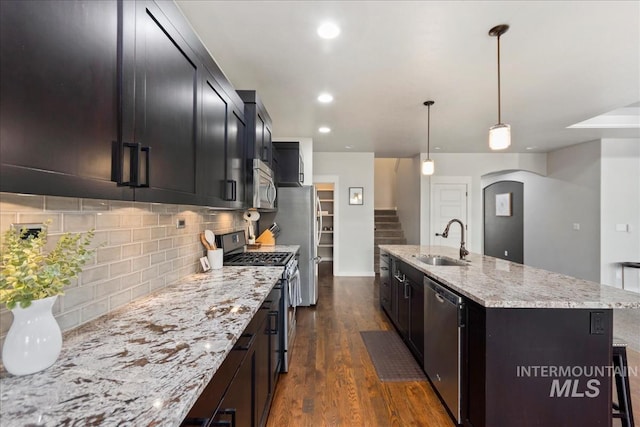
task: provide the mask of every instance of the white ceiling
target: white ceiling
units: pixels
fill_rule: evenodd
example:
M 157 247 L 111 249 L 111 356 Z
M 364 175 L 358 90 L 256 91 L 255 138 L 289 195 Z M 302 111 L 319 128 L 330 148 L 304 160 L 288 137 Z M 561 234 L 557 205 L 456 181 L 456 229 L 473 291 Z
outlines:
M 427 110 L 422 101 L 432 99 L 436 103 L 431 109 L 431 148 L 440 147 L 440 152 L 488 152 L 488 128 L 497 122 L 497 93 L 496 38 L 488 35 L 489 28 L 502 23 L 512 26 L 501 39 L 502 101 L 502 121 L 512 126 L 512 145 L 506 152 L 546 151 L 603 137 L 640 137 L 640 116 L 634 116 L 639 126 L 622 129 L 598 128 L 566 129 L 570 125 L 640 102 L 640 1 L 214 1 L 177 0 L 179 6 L 236 89 L 257 89 L 272 118 L 274 137 L 313 137 L 315 151 L 344 151 L 375 152 L 376 157 L 407 157 L 426 151 Z M 340 36 L 332 40 L 321 40 L 316 34 L 317 25 L 329 19 L 342 27 Z M 334 94 L 333 104 L 319 104 L 315 99 L 323 90 Z M 324 124 L 333 130 L 323 135 L 316 130 Z

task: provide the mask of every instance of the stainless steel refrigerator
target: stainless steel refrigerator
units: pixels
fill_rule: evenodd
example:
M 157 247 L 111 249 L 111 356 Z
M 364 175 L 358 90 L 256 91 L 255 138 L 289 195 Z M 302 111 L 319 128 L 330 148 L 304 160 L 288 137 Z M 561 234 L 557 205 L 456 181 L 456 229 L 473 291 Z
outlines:
M 281 230 L 277 238 L 277 245 L 300 245 L 299 260 L 299 265 L 301 284 L 302 306 L 316 305 L 318 297 L 318 264 L 320 260 L 317 255 L 317 249 L 321 228 L 319 224 L 320 218 L 320 203 L 314 186 L 303 186 L 301 187 L 279 187 L 277 194 L 278 205 L 275 219 Z

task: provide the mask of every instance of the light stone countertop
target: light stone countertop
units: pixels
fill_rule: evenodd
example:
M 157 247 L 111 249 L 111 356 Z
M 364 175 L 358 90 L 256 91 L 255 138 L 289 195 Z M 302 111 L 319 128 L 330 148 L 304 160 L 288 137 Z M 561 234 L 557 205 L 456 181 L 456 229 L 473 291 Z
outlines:
M 179 426 L 182 421 L 271 290 L 281 277 L 284 267 L 225 267 L 219 270 L 188 276 L 178 283 L 149 296 L 135 301 L 109 314 L 65 334 L 62 352 L 55 364 L 44 371 L 27 376 L 15 377 L 3 370 L 0 376 L 0 423 L 3 427 L 20 426 L 85 426 L 90 425 L 113 426 Z
M 255 249 L 248 249 L 247 252 L 290 252 L 297 253 L 299 250 L 299 245 L 263 245 L 259 248 Z
M 506 308 L 609 308 L 614 309 L 625 308 L 640 309 L 640 294 L 605 285 L 519 264 L 496 258 L 473 253 L 467 256 L 468 266 L 431 266 L 419 261 L 415 256 L 426 255 L 442 255 L 458 259 L 459 253 L 457 248 L 438 246 L 394 245 L 380 245 L 380 250 L 387 252 L 446 285 L 453 290 L 485 307 Z

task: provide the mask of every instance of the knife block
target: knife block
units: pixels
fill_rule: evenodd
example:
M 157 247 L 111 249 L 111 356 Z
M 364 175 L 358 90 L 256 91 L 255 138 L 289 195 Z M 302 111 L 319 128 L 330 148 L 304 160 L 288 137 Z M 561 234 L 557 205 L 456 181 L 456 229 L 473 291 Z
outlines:
M 276 243 L 275 238 L 273 234 L 270 230 L 266 230 L 256 238 L 256 242 L 263 243 L 261 244 L 266 245 L 275 246 Z

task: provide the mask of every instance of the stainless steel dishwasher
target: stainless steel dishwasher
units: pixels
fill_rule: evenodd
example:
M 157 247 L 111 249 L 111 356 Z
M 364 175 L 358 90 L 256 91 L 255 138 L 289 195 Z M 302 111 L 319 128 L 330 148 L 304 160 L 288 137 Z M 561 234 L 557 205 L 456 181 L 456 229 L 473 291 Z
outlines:
M 440 396 L 459 425 L 462 421 L 460 412 L 461 354 L 461 329 L 463 325 L 463 301 L 460 296 L 452 292 L 425 276 L 424 280 L 425 290 L 425 333 L 424 369 Z

